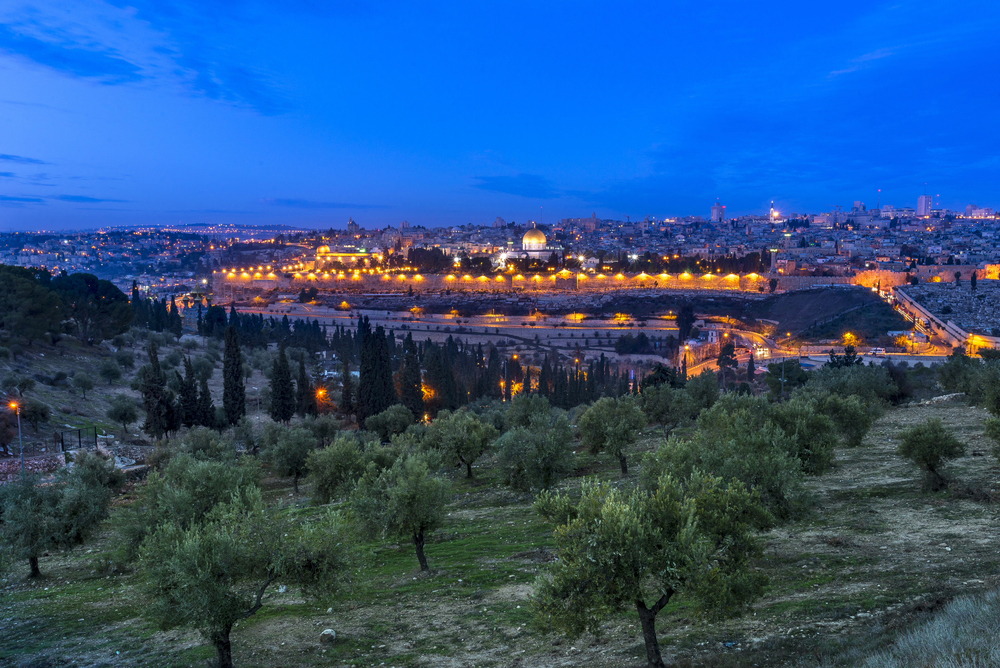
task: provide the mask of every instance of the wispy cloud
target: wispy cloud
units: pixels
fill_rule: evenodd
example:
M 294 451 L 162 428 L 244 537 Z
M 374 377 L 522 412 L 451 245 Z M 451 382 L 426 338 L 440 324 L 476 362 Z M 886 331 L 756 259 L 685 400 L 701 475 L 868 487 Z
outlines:
M 12 172 L 0 172 L 0 177 L 3 177 L 12 178 L 16 177 L 16 174 Z
M 386 208 L 385 205 L 380 205 L 349 203 L 319 201 L 299 199 L 275 198 L 262 198 L 260 201 L 265 204 L 282 207 L 304 209 L 375 209 Z
M 97 198 L 79 195 L 58 195 L 51 198 L 52 199 L 65 202 L 78 203 L 124 203 L 128 200 L 104 198 Z
M 44 41 L 35 37 L 15 30 L 8 24 L 0 24 L 0 50 L 16 56 L 22 57 L 64 73 L 80 77 L 101 79 L 108 83 L 119 83 L 136 81 L 143 78 L 138 66 L 110 52 L 87 49 L 76 46 Z
M 480 176 L 475 178 L 478 182 L 473 186 L 482 190 L 537 199 L 551 199 L 559 197 L 563 193 L 556 189 L 550 180 L 540 175 L 521 173 L 514 176 Z
M 9 154 L 0 154 L 0 161 L 13 162 L 19 164 L 36 164 L 40 165 L 45 164 L 49 164 L 44 161 L 28 157 Z
M 42 199 L 38 198 L 24 197 L 20 197 L 8 196 L 0 195 L 0 202 L 21 203 L 45 203 Z

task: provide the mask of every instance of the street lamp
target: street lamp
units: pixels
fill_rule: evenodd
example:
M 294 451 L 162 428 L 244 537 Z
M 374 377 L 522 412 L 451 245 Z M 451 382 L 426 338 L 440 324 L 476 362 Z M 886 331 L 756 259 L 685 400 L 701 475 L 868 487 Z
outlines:
M 23 437 L 21 428 L 20 413 L 20 405 L 16 402 L 12 401 L 9 405 L 11 409 L 15 411 L 17 416 L 18 431 L 20 452 L 20 457 L 21 471 L 22 477 L 25 473 L 25 467 L 23 443 Z

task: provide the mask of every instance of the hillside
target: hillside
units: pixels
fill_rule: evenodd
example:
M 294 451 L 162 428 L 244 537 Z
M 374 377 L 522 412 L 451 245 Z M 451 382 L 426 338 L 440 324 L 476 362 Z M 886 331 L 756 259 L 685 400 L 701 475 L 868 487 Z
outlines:
M 810 514 L 766 534 L 766 557 L 757 564 L 772 580 L 766 595 L 741 619 L 712 623 L 690 615 L 689 602 L 679 599 L 660 614 L 658 626 L 666 657 L 683 666 L 798 666 L 806 656 L 825 666 L 852 666 L 957 595 L 987 591 L 999 585 L 996 541 L 1000 520 L 987 500 L 996 497 L 997 465 L 982 434 L 983 411 L 956 401 L 892 409 L 875 426 L 860 449 L 838 449 L 836 469 L 808 482 L 816 503 Z M 625 613 L 602 626 L 601 637 L 587 635 L 574 640 L 540 634 L 532 628 L 528 602 L 533 583 L 553 557 L 551 531 L 532 510 L 529 499 L 498 485 L 498 471 L 487 463 L 470 482 L 455 471 L 446 524 L 426 542 L 431 574 L 421 575 L 410 544 L 375 542 L 348 590 L 325 602 L 304 601 L 291 591 L 270 593 L 266 609 L 234 630 L 234 657 L 238 666 L 637 666 L 646 665 L 634 615 Z M 141 616 L 145 603 L 137 593 L 135 574 L 105 575 L 96 570 L 112 539 L 107 531 L 101 540 L 80 551 L 44 558 L 44 579 L 27 582 L 23 565 L 16 564 L 3 583 L 0 608 L 5 634 L 0 663 L 21 666 L 201 666 L 213 653 L 194 632 L 158 632 Z M 971 447 L 949 470 L 961 484 L 958 492 L 924 493 L 917 469 L 894 453 L 898 430 L 936 416 Z M 312 517 L 321 510 L 307 502 L 308 484 L 300 497 L 292 497 L 290 479 L 267 478 L 267 494 L 298 519 Z M 577 454 L 576 473 L 562 487 L 578 489 L 583 473 L 618 482 L 617 464 L 608 457 Z M 327 627 L 337 630 L 337 643 L 320 646 L 318 633 Z M 634 454 L 654 448 L 658 433 L 651 429 Z

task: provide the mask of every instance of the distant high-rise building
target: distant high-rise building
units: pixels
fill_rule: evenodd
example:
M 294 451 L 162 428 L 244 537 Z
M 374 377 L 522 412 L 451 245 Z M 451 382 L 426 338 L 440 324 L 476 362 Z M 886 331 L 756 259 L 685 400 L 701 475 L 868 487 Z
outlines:
M 932 205 L 932 196 L 928 195 L 922 195 L 918 197 L 917 212 L 917 216 L 922 217 L 926 217 L 931 215 Z
M 405 220 L 400 223 L 400 229 L 406 229 L 410 227 L 410 223 Z
M 722 205 L 717 202 L 716 204 L 711 207 L 711 216 L 710 218 L 711 222 L 723 222 L 725 219 L 725 205 Z

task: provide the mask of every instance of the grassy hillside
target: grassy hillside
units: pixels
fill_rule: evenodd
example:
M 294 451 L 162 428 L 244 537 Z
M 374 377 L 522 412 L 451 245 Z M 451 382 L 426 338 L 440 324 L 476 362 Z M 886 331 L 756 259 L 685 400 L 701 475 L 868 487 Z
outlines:
M 982 434 L 983 411 L 954 401 L 891 410 L 875 425 L 862 448 L 838 451 L 835 470 L 808 482 L 816 502 L 812 513 L 766 535 L 766 556 L 757 566 L 772 578 L 767 595 L 743 618 L 715 623 L 697 618 L 683 599 L 676 599 L 657 619 L 666 657 L 681 666 L 735 666 L 859 665 L 859 657 L 891 646 L 900 632 L 925 619 L 955 596 L 995 589 L 1000 556 L 995 544 L 1000 520 L 988 500 L 996 497 L 997 465 Z M 533 582 L 553 558 L 550 530 L 531 509 L 531 499 L 499 486 L 498 473 L 486 463 L 471 482 L 455 469 L 446 525 L 427 541 L 431 574 L 421 575 L 410 543 L 367 543 L 366 560 L 347 590 L 325 601 L 302 600 L 293 590 L 273 590 L 263 610 L 234 630 L 234 657 L 238 666 L 584 666 L 613 667 L 646 665 L 637 619 L 629 611 L 603 625 L 601 635 L 569 639 L 541 634 L 531 627 L 529 600 Z M 145 602 L 136 594 L 134 574 L 104 576 L 95 567 L 112 545 L 107 531 L 99 541 L 76 552 L 42 558 L 43 579 L 29 582 L 25 565 L 15 564 L 0 588 L 0 621 L 5 629 L 0 664 L 41 667 L 54 665 L 179 666 L 204 665 L 215 653 L 195 632 L 157 632 L 141 617 Z M 920 471 L 894 453 L 899 429 L 935 416 L 971 447 L 949 470 L 960 483 L 956 490 L 930 494 L 920 491 Z M 264 481 L 269 498 L 284 503 L 288 513 L 304 519 L 321 511 L 307 502 L 308 483 L 301 497 L 292 496 L 290 480 L 271 477 Z M 584 473 L 622 484 L 612 458 L 578 454 L 577 471 L 562 487 L 576 489 Z M 651 429 L 630 460 L 657 445 L 657 431 Z M 327 627 L 337 630 L 337 643 L 320 646 L 319 633 Z

